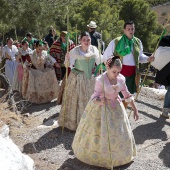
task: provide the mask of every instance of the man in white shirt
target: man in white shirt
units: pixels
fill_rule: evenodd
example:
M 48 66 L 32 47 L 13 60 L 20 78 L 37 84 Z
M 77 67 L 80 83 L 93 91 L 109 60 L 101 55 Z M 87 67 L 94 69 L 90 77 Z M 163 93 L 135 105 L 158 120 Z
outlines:
M 125 76 L 126 80 L 126 84 L 128 88 L 129 91 L 133 94 L 137 91 L 137 87 L 139 83 L 139 63 L 143 63 L 152 62 L 154 59 L 153 55 L 149 57 L 143 54 L 143 47 L 142 43 L 138 38 L 134 36 L 135 30 L 135 26 L 133 22 L 131 21 L 129 21 L 124 24 L 124 34 L 120 37 L 118 37 L 114 39 L 110 42 L 103 55 L 103 59 L 109 64 L 109 60 L 108 59 L 112 56 L 119 56 L 121 59 L 123 67 L 122 68 L 121 74 Z

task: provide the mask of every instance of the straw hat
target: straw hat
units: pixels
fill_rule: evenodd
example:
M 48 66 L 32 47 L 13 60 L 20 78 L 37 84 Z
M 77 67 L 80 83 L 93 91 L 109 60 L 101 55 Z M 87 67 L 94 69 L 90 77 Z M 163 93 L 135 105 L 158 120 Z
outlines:
M 87 27 L 92 28 L 96 28 L 97 27 L 96 22 L 92 21 L 90 21 L 90 22 L 87 26 Z
M 65 37 L 66 36 L 68 32 L 66 31 L 61 31 L 61 32 L 60 36 L 63 37 Z

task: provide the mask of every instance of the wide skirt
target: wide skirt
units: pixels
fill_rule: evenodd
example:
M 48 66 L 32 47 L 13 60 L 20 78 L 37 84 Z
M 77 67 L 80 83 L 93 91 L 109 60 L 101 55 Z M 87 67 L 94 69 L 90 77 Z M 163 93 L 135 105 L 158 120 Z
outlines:
M 22 82 L 24 71 L 23 66 L 20 62 L 16 67 L 13 80 L 12 89 L 15 90 L 20 91 L 18 92 L 22 93 Z
M 83 162 L 91 165 L 103 167 L 108 168 L 114 167 L 126 164 L 133 160 L 136 153 L 136 147 L 134 139 L 132 132 L 126 112 L 122 103 L 117 102 L 114 109 L 108 105 L 107 107 L 94 104 L 93 101 L 89 101 L 89 102 L 83 114 L 75 135 L 72 146 L 74 153 L 77 158 Z
M 58 82 L 56 78 L 54 69 L 48 68 L 46 68 L 42 70 L 33 69 L 29 69 L 31 70 L 24 69 L 24 74 L 22 82 L 22 94 L 24 98 L 33 103 L 35 103 L 40 104 L 49 102 L 57 98 L 59 90 L 59 87 Z
M 65 86 L 63 97 L 61 111 L 58 120 L 58 124 L 61 126 L 63 126 L 71 130 L 76 130 L 79 123 L 81 117 L 88 102 L 90 98 L 93 93 L 94 89 L 95 79 L 94 77 L 91 77 L 91 79 L 87 79 L 85 75 L 80 73 L 75 72 L 71 72 L 68 78 L 68 81 L 66 85 Z
M 14 74 L 16 69 L 17 63 L 16 61 L 10 60 L 6 60 L 5 69 L 5 74 L 8 79 L 11 86 L 12 86 L 13 82 Z

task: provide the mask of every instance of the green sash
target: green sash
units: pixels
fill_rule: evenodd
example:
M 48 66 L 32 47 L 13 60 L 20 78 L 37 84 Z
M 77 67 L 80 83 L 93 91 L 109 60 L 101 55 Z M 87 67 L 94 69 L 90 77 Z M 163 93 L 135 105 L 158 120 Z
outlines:
M 138 38 L 134 37 L 133 36 L 133 40 L 128 42 L 128 46 L 127 50 L 125 51 L 123 51 L 123 52 L 125 55 L 120 55 L 123 53 L 121 52 L 121 54 L 118 52 L 116 51 L 119 51 L 123 50 L 122 49 L 126 49 L 126 47 L 127 47 L 125 43 L 124 42 L 124 47 L 122 47 L 123 43 L 122 42 L 120 46 L 119 42 L 121 39 L 125 39 L 121 37 L 124 37 L 123 36 L 119 37 L 117 37 L 115 40 L 115 45 L 114 56 L 118 56 L 122 59 L 121 60 L 124 58 L 122 57 L 126 55 L 126 54 L 130 54 L 130 52 L 132 52 L 134 57 L 136 68 L 136 74 L 140 73 L 139 72 L 139 61 L 140 45 L 140 40 Z M 131 51 L 128 50 L 131 49 L 132 49 L 132 47 L 130 48 L 131 44 L 132 42 L 133 49 L 133 51 L 129 50 Z M 121 45 L 121 49 L 118 50 L 118 46 L 119 48 Z

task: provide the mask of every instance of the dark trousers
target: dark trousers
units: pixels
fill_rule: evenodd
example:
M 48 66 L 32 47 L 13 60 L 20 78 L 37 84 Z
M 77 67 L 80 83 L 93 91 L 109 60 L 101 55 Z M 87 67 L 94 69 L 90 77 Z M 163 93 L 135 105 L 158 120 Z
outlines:
M 66 67 L 61 67 L 61 81 L 63 79 L 66 73 Z

